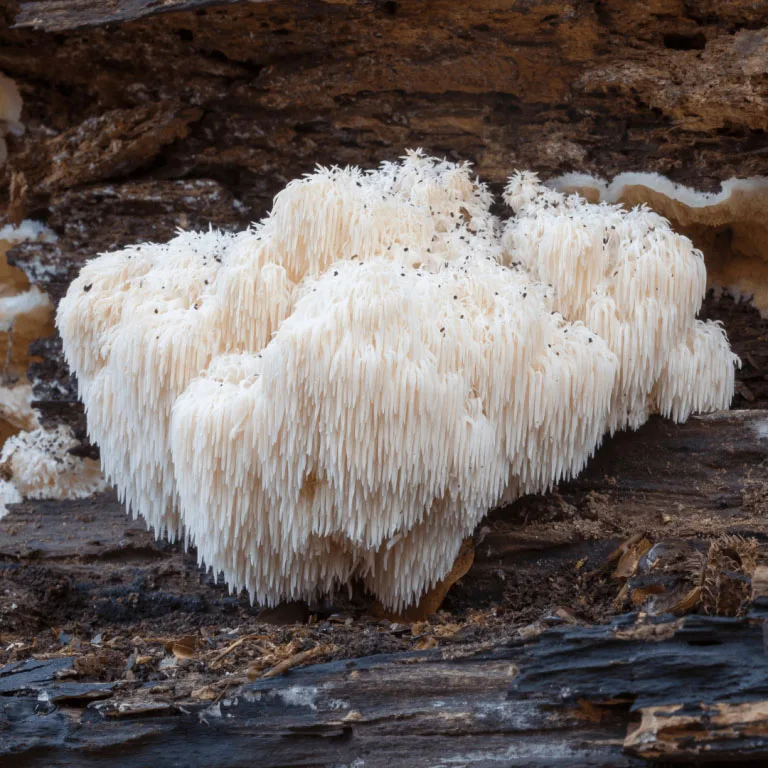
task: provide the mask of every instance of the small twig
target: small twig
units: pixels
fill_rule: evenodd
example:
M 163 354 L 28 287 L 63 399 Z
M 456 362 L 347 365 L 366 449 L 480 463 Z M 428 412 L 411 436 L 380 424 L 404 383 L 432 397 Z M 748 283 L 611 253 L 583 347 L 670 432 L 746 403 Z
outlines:
M 11 324 L 7 332 L 7 346 L 4 366 L 2 373 L 2 382 L 5 386 L 13 382 L 12 381 L 10 373 L 12 361 L 13 345 L 13 324 Z
M 233 642 L 226 648 L 217 654 L 211 662 L 209 667 L 214 668 L 230 653 L 246 641 L 260 639 L 268 639 L 267 635 L 259 634 L 253 634 L 249 635 L 246 635 Z
M 308 650 L 297 653 L 286 659 L 285 659 L 259 676 L 263 679 L 275 677 L 287 671 L 291 668 L 328 652 L 329 648 L 323 645 L 319 645 Z
M 242 677 L 232 678 L 227 680 L 219 693 L 213 701 L 214 704 L 218 703 L 228 692 L 231 688 L 236 687 L 248 682 L 248 677 Z

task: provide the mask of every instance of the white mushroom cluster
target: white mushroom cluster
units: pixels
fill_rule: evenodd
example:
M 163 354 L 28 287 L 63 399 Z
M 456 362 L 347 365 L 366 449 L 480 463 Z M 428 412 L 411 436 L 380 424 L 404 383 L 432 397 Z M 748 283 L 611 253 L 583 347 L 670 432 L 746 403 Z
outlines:
M 719 192 L 702 192 L 673 182 L 655 173 L 621 173 L 610 182 L 585 174 L 570 174 L 547 181 L 548 185 L 561 192 L 577 192 L 594 202 L 622 203 L 626 208 L 646 203 L 655 211 L 671 221 L 674 227 L 697 242 L 706 252 L 708 285 L 718 293 L 725 290 L 737 300 L 749 299 L 765 319 L 768 315 L 768 177 L 734 178 L 723 181 Z
M 726 409 L 732 397 L 735 359 L 720 326 L 696 321 L 706 279 L 701 255 L 663 219 L 642 208 L 627 212 L 615 206 L 595 205 L 545 189 L 532 174 L 515 174 L 504 197 L 515 213 L 504 223 L 491 212 L 493 197 L 466 166 L 411 153 L 374 171 L 330 168 L 293 182 L 277 196 L 269 216 L 242 234 L 183 233 L 165 245 L 139 245 L 87 263 L 60 306 L 57 319 L 68 361 L 77 374 L 92 438 L 100 444 L 104 468 L 132 512 L 143 515 L 159 534 L 186 535 L 204 562 L 261 603 L 311 597 L 359 578 L 390 609 L 410 605 L 449 571 L 461 545 L 491 506 L 543 489 L 579 472 L 607 432 L 640 424 L 656 411 L 683 420 L 694 410 Z
M 48 430 L 40 425 L 37 412 L 32 408 L 33 394 L 31 385 L 18 383 L 11 386 L 0 386 L 0 417 L 6 425 L 14 430 L 14 434 L 4 440 L 0 453 L 0 520 L 9 512 L 8 505 L 19 503 L 24 499 L 80 499 L 104 490 L 107 486 L 98 461 L 73 455 L 70 450 L 80 445 L 70 428 L 62 425 Z
M 606 431 L 639 427 L 655 412 L 682 422 L 694 412 L 706 412 L 727 407 L 733 396 L 735 356 L 731 353 L 724 330 L 719 324 L 695 320 L 706 290 L 706 271 L 703 258 L 688 238 L 675 234 L 667 221 L 642 205 L 627 211 L 616 205 L 586 203 L 577 195 L 567 196 L 543 187 L 532 174 L 515 174 L 505 190 L 505 200 L 517 215 L 506 223 L 503 239 L 505 254 L 514 259 L 533 279 L 549 283 L 554 289 L 553 307 L 570 321 L 581 321 L 605 341 L 619 362 Z
M 107 488 L 97 460 L 70 455 L 69 450 L 79 445 L 68 426 L 60 426 L 49 430 L 42 428 L 22 432 L 9 438 L 0 452 L 0 470 L 5 488 L 8 492 L 7 503 L 18 503 L 22 498 L 37 499 L 68 499 L 85 498 Z M 0 509 L 0 518 L 5 510 Z

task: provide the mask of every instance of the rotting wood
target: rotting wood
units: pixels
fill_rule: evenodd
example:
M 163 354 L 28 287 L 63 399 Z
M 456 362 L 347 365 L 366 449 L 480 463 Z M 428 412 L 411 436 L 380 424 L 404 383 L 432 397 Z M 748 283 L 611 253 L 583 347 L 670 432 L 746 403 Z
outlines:
M 340 596 L 308 607 L 301 621 L 271 627 L 243 597 L 230 595 L 181 546 L 155 541 L 142 524 L 130 520 L 111 494 L 74 502 L 26 502 L 0 523 L 0 654 L 0 745 L 2 766 L 134 764 L 265 765 L 488 765 L 641 765 L 650 760 L 766 763 L 765 576 L 761 562 L 751 575 L 725 551 L 728 578 L 715 585 L 728 600 L 706 600 L 709 551 L 737 536 L 765 547 L 768 504 L 768 323 L 746 306 L 709 297 L 703 314 L 723 320 L 743 365 L 735 412 L 674 425 L 656 418 L 640 430 L 609 439 L 581 477 L 550 494 L 492 512 L 474 536 L 475 563 L 449 591 L 441 615 L 414 624 L 368 617 L 364 598 Z M 513 167 L 532 168 L 545 178 L 574 169 L 609 176 L 625 170 L 652 170 L 698 188 L 713 189 L 726 177 L 765 174 L 768 87 L 764 78 L 767 7 L 730 0 L 670 3 L 470 2 L 271 2 L 43 0 L 18 4 L 0 0 L 0 69 L 20 84 L 26 134 L 11 138 L 3 186 L 16 190 L 0 204 L 12 217 L 44 218 L 59 241 L 18 245 L 8 256 L 57 301 L 84 260 L 103 250 L 170 237 L 177 227 L 240 229 L 263 214 L 274 192 L 318 162 L 371 165 L 414 145 L 453 159 L 470 159 L 496 190 Z M 44 422 L 74 425 L 85 455 L 95 456 L 56 337 L 36 342 L 35 389 Z M 272 679 L 246 683 L 249 665 L 257 670 L 326 652 L 330 663 L 292 669 Z M 626 616 L 631 608 L 706 611 L 723 604 L 738 616 Z M 623 544 L 622 570 L 609 556 Z
M 280 677 L 243 684 L 214 704 L 147 683 L 127 690 L 70 683 L 65 696 L 50 664 L 32 682 L 13 670 L 0 670 L 6 693 L 0 703 L 4 737 L 0 751 L 9 767 L 48 765 L 52 756 L 59 766 L 154 764 L 161 760 L 181 765 L 242 765 L 242 756 L 261 766 L 364 764 L 368 767 L 395 765 L 486 765 L 495 760 L 510 766 L 626 766 L 643 764 L 640 758 L 696 759 L 720 764 L 731 759 L 768 760 L 768 675 L 763 638 L 764 609 L 756 606 L 745 619 L 690 617 L 671 626 L 634 616 L 623 617 L 604 627 L 562 626 L 525 640 L 512 638 L 488 648 L 470 647 L 454 658 L 443 649 L 354 659 L 295 669 Z M 646 626 L 655 626 L 657 639 L 649 641 Z
M 97 633 L 103 661 L 87 665 L 71 654 L 76 638 L 60 636 L 61 657 L 9 664 L 0 673 L 7 765 L 42 766 L 55 753 L 57 765 L 98 765 L 101 754 L 118 766 L 153 762 L 170 749 L 186 764 L 238 765 L 239 754 L 266 766 L 351 764 L 359 758 L 368 766 L 407 764 L 409 758 L 437 765 L 450 758 L 471 766 L 501 759 L 508 765 L 631 766 L 660 756 L 676 761 L 768 758 L 768 727 L 760 701 L 768 700 L 768 666 L 762 632 L 768 613 L 762 566 L 754 572 L 750 608 L 740 617 L 620 615 L 601 627 L 584 622 L 590 610 L 609 618 L 611 600 L 634 571 L 615 576 L 617 537 L 625 541 L 623 552 L 649 538 L 660 555 L 684 546 L 706 552 L 706 540 L 697 544 L 696 521 L 705 522 L 708 538 L 723 534 L 764 537 L 763 514 L 738 502 L 752 470 L 768 458 L 765 411 L 746 411 L 694 419 L 682 426 L 655 419 L 632 436 L 618 436 L 605 445 L 583 477 L 549 497 L 521 500 L 511 512 L 495 513 L 477 550 L 477 562 L 450 594 L 448 607 L 495 603 L 487 614 L 446 614 L 436 623 L 380 626 L 360 613 L 361 603 L 312 623 L 275 630 L 259 623 L 244 600 L 229 595 L 197 569 L 192 554 L 155 540 L 108 496 L 84 502 L 26 502 L 0 523 L 4 621 L 44 643 L 46 622 L 67 626 L 74 618 L 87 656 Z M 280 676 L 245 683 L 253 654 L 275 659 Z M 664 524 L 656 507 L 676 484 L 674 521 Z M 608 496 L 599 504 L 601 527 L 584 534 L 595 504 L 591 487 Z M 159 626 L 170 609 L 187 621 L 173 620 L 161 638 L 140 636 Z M 205 627 L 240 625 L 240 633 L 213 641 Z M 682 450 L 686 476 L 674 479 L 663 471 Z M 621 454 L 621 474 L 609 474 L 625 439 L 639 444 Z M 400 652 L 359 658 L 365 641 L 371 649 L 402 648 Z M 662 566 L 648 577 L 665 588 L 671 576 Z M 296 669 L 287 667 L 329 656 L 339 661 Z M 716 480 L 705 482 L 711 460 L 723 463 Z M 526 504 L 532 504 L 539 519 L 521 525 Z M 561 514 L 565 504 L 569 514 L 554 525 L 545 514 Z M 99 683 L 99 663 L 116 677 Z M 714 497 L 709 482 L 716 482 L 728 505 Z M 174 656 L 174 631 L 187 651 Z M 489 589 L 489 577 L 510 591 Z M 275 642 L 285 642 L 282 667 Z M 590 582 L 584 571 L 603 572 Z M 577 597 L 595 601 L 585 608 Z M 508 582 L 494 575 L 501 567 Z
M 445 607 L 506 605 L 535 620 L 537 611 L 554 610 L 559 604 L 577 607 L 585 617 L 601 618 L 611 597 L 590 591 L 591 577 L 621 543 L 634 536 L 665 544 L 667 553 L 672 552 L 674 542 L 688 542 L 706 553 L 707 540 L 727 533 L 766 541 L 765 517 L 768 507 L 745 502 L 754 486 L 767 482 L 764 469 L 768 460 L 768 411 L 752 410 L 694 418 L 681 426 L 656 418 L 636 432 L 619 434 L 607 441 L 579 479 L 562 486 L 556 494 L 522 499 L 510 508 L 491 513 L 478 532 L 474 565 L 450 591 Z M 251 612 L 244 597 L 233 596 L 197 568 L 194 557 L 178 546 L 155 540 L 141 521 L 132 521 L 110 493 L 80 501 L 30 501 L 16 507 L 0 524 L 0 612 L 5 630 L 28 630 L 75 618 L 104 623 L 137 621 L 161 616 L 175 610 L 226 622 L 242 611 Z M 606 573 L 615 573 L 615 562 Z
M 619 2 L 583 3 L 546 0 L 501 6 L 487 2 L 320 2 L 223 3 L 206 0 L 113 3 L 61 0 L 16 3 L 0 0 L 0 69 L 18 83 L 24 100 L 24 136 L 9 138 L 9 161 L 0 172 L 1 189 L 23 180 L 25 195 L 12 201 L 13 215 L 44 218 L 59 236 L 56 243 L 23 244 L 12 249 L 10 258 L 57 302 L 83 261 L 99 252 L 145 240 L 166 240 L 179 227 L 240 229 L 264 214 L 275 192 L 319 162 L 370 166 L 416 145 L 434 154 L 474 162 L 481 176 L 497 188 L 514 168 L 531 168 L 546 178 L 572 170 L 610 176 L 626 170 L 652 170 L 698 188 L 713 189 L 725 178 L 765 173 L 767 86 L 761 76 L 768 8 L 735 0 L 688 2 L 684 8 Z M 45 360 L 32 373 L 45 424 L 68 422 L 85 441 L 85 429 L 74 386 L 54 338 L 35 346 Z M 740 378 L 737 405 L 760 404 L 768 392 L 763 371 L 749 367 Z M 37 18 L 47 30 L 29 28 Z
M 16 26 L 57 32 L 68 31 L 85 27 L 126 22 L 161 13 L 188 11 L 213 5 L 222 6 L 235 3 L 241 0 L 161 0 L 113 0 L 109 2 L 102 0 L 32 0 L 28 2 L 21 2 L 19 14 L 16 20 Z M 249 2 L 265 2 L 268 0 L 249 0 Z

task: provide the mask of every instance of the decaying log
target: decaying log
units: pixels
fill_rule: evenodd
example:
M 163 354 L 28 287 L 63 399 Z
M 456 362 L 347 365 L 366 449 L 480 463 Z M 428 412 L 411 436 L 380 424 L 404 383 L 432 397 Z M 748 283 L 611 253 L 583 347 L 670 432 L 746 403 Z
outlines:
M 768 322 L 747 304 L 709 295 L 702 316 L 723 321 L 742 363 L 733 411 L 675 425 L 656 417 L 640 430 L 608 439 L 583 474 L 555 491 L 490 513 L 473 537 L 474 564 L 448 594 L 440 613 L 421 623 L 375 617 L 365 594 L 337 595 L 315 604 L 260 611 L 198 567 L 194 551 L 155 538 L 108 493 L 78 501 L 25 501 L 0 522 L 0 765 L 5 766 L 263 765 L 386 766 L 412 765 L 631 766 L 654 762 L 764 765 L 768 755 L 766 516 L 768 499 Z M 178 227 L 240 229 L 264 214 L 275 191 L 319 162 L 371 166 L 417 146 L 450 159 L 471 161 L 496 192 L 514 167 L 531 168 L 546 178 L 574 170 L 610 177 L 622 171 L 655 171 L 698 189 L 713 190 L 726 178 L 765 175 L 768 150 L 768 5 L 732 0 L 581 1 L 301 0 L 297 2 L 0 0 L 0 70 L 17 84 L 24 102 L 24 135 L 7 135 L 8 161 L 0 171 L 0 215 L 44 220 L 58 239 L 15 245 L 7 256 L 57 303 L 86 258 L 139 241 L 168 239 Z M 88 442 L 76 383 L 63 362 L 57 336 L 35 341 L 30 375 L 44 425 L 70 424 L 81 441 L 80 455 L 99 456 Z M 701 239 L 729 252 L 728 226 Z
M 0 668 L 0 723 L 4 766 L 61 766 L 206 765 L 231 766 L 362 765 L 366 766 L 415 765 L 602 766 L 639 766 L 646 757 L 723 764 L 732 759 L 759 765 L 768 758 L 768 675 L 763 634 L 765 607 L 756 607 L 743 619 L 696 617 L 671 622 L 625 617 L 603 627 L 555 627 L 529 639 L 514 638 L 487 648 L 473 646 L 360 658 L 292 670 L 283 676 L 241 685 L 221 700 L 199 702 L 165 684 L 128 685 L 61 682 L 74 663 L 67 657 Z
M 497 603 L 507 606 L 517 621 L 533 620 L 560 605 L 574 606 L 596 620 L 606 611 L 600 595 L 590 595 L 587 582 L 578 581 L 575 563 L 583 575 L 597 568 L 629 537 L 640 534 L 652 542 L 709 540 L 726 534 L 766 541 L 766 481 L 764 469 L 768 461 L 768 411 L 752 410 L 694 418 L 680 426 L 656 418 L 635 433 L 623 433 L 606 442 L 580 478 L 543 497 L 527 497 L 509 508 L 492 512 L 477 535 L 476 555 L 471 571 L 451 590 L 446 607 L 482 607 Z M 205 615 L 210 623 L 227 622 L 248 604 L 241 598 L 233 597 L 197 568 L 194 556 L 179 546 L 155 540 L 142 521 L 131 520 L 111 493 L 80 501 L 26 501 L 0 522 L 0 572 L 5 593 L 0 595 L 0 612 L 5 630 L 34 630 L 75 619 L 118 622 L 156 618 L 174 610 Z
M 265 626 L 242 598 L 232 596 L 196 567 L 194 556 L 179 546 L 156 541 L 108 495 L 80 502 L 26 502 L 0 523 L 1 617 L 14 637 L 37 635 L 42 647 L 48 626 L 72 626 L 81 639 L 76 644 L 69 632 L 37 660 L 15 661 L 0 670 L 0 728 L 5 765 L 119 765 L 154 764 L 173 755 L 177 765 L 243 765 L 243 755 L 257 765 L 487 765 L 496 760 L 506 765 L 629 766 L 660 757 L 674 761 L 768 760 L 768 671 L 763 628 L 768 615 L 765 569 L 755 571 L 748 608 L 735 617 L 633 613 L 617 599 L 625 582 L 610 555 L 632 531 L 654 542 L 658 563 L 645 577 L 673 594 L 684 575 L 663 561 L 673 547 L 702 548 L 701 535 L 765 539 L 764 508 L 753 471 L 768 461 L 768 411 L 743 411 L 694 419 L 681 426 L 655 419 L 633 435 L 620 435 L 605 444 L 583 477 L 547 497 L 526 499 L 490 517 L 472 568 L 447 601 L 457 617 L 470 606 L 502 619 L 458 619 L 442 633 L 437 623 L 425 645 L 424 629 L 389 623 L 384 631 L 357 610 L 306 628 L 303 642 L 338 661 L 288 671 L 282 676 L 253 681 L 233 670 L 229 679 L 220 664 L 276 630 Z M 240 625 L 242 640 L 210 651 L 210 664 L 195 661 L 206 653 L 189 640 L 181 669 L 166 646 L 169 668 L 141 656 L 137 635 L 187 633 Z M 109 654 L 125 649 L 112 676 L 103 633 L 116 637 Z M 140 659 L 154 670 L 146 680 L 126 673 Z M 399 648 L 408 650 L 360 658 L 360 651 Z M 607 625 L 588 623 L 618 613 Z
M 144 240 L 166 240 L 178 227 L 239 229 L 263 215 L 276 191 L 320 162 L 370 166 L 418 145 L 435 154 L 473 162 L 482 178 L 498 188 L 513 168 L 531 168 L 546 178 L 573 170 L 610 177 L 627 170 L 656 171 L 699 189 L 713 189 L 727 177 L 761 175 L 765 170 L 768 86 L 764 77 L 766 7 L 732 0 L 627 4 L 618 0 L 597 3 L 542 0 L 525 3 L 381 1 L 220 3 L 208 0 L 108 3 L 80 0 L 1 1 L 6 25 L 0 24 L 0 70 L 16 81 L 24 101 L 24 136 L 9 136 L 9 161 L 0 172 L 0 202 L 13 177 L 25 196 L 12 201 L 15 214 L 44 219 L 59 237 L 55 243 L 20 244 L 8 256 L 57 302 L 84 261 L 97 253 Z M 74 384 L 52 340 L 39 346 L 47 369 L 33 373 L 45 423 L 69 422 L 81 438 L 85 433 Z M 752 394 L 748 384 L 737 404 L 742 408 Z
M 21 2 L 15 26 L 54 31 L 74 30 L 84 27 L 131 21 L 155 14 L 192 10 L 211 5 L 210 0 L 164 0 L 160 3 L 155 0 L 128 0 L 105 2 L 90 0 L 33 0 L 29 2 Z M 239 0 L 216 0 L 216 5 L 234 4 Z M 256 2 L 265 0 L 250 0 Z

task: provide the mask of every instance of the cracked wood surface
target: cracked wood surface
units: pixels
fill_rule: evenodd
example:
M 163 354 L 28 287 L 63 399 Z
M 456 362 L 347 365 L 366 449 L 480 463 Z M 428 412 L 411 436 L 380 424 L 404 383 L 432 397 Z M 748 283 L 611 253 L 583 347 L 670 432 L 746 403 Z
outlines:
M 766 764 L 765 572 L 745 568 L 751 550 L 733 554 L 740 541 L 754 538 L 761 554 L 766 544 L 768 433 L 768 324 L 747 306 L 709 297 L 704 314 L 723 321 L 744 365 L 735 412 L 674 425 L 660 419 L 607 441 L 581 477 L 545 497 L 527 498 L 490 514 L 476 534 L 474 567 L 449 592 L 442 614 L 426 625 L 372 620 L 364 598 L 335 596 L 329 604 L 291 607 L 281 627 L 198 569 L 193 552 L 155 539 L 108 494 L 73 502 L 25 502 L 0 523 L 0 719 L 0 764 L 7 765 L 361 765 L 640 765 L 650 761 Z M 531 168 L 546 178 L 573 170 L 608 176 L 631 170 L 656 171 L 697 188 L 714 190 L 724 178 L 765 174 L 768 151 L 768 4 L 729 0 L 571 1 L 352 0 L 280 2 L 0 0 L 0 69 L 18 83 L 24 100 L 24 136 L 9 136 L 9 161 L 0 172 L 0 189 L 16 178 L 16 198 L 0 197 L 0 209 L 47 221 L 58 241 L 17 245 L 8 256 L 57 301 L 86 258 L 139 241 L 168 239 L 178 227 L 240 229 L 264 214 L 275 191 L 319 162 L 371 166 L 416 145 L 451 159 L 470 160 L 496 191 L 514 167 Z M 31 375 L 45 422 L 72 424 L 91 456 L 75 388 L 55 337 L 37 342 Z M 317 651 L 324 663 L 249 682 L 264 670 Z M 681 615 L 715 608 L 728 616 Z
M 545 497 L 531 497 L 489 516 L 471 571 L 451 591 L 446 606 L 455 625 L 423 645 L 423 630 L 391 623 L 380 638 L 360 603 L 341 617 L 321 622 L 299 630 L 296 623 L 281 631 L 302 633 L 317 653 L 336 659 L 261 680 L 219 668 L 223 645 L 216 645 L 213 663 L 201 663 L 202 650 L 167 656 L 145 676 L 125 674 L 150 658 L 141 636 L 241 625 L 242 645 L 273 632 L 240 596 L 230 596 L 179 546 L 155 541 L 140 522 L 131 521 L 110 494 L 84 501 L 23 503 L 0 523 L 0 618 L 13 637 L 47 637 L 45 627 L 70 627 L 59 643 L 0 668 L 0 740 L 3 765 L 122 766 L 145 764 L 238 766 L 247 762 L 264 766 L 323 765 L 428 765 L 635 766 L 661 757 L 681 763 L 768 759 L 768 662 L 764 641 L 768 568 L 757 568 L 745 612 L 732 616 L 651 614 L 620 600 L 620 584 L 655 594 L 688 590 L 690 573 L 667 557 L 681 548 L 694 555 L 706 541 L 726 533 L 765 542 L 764 497 L 756 494 L 754 469 L 768 462 L 768 411 L 753 410 L 696 418 L 681 426 L 655 419 L 633 435 L 622 434 L 606 443 L 582 477 Z M 635 561 L 631 579 L 618 578 L 611 552 L 634 531 L 654 542 L 645 577 Z
M 214 3 L 203 0 L 95 3 L 90 0 L 0 1 L 0 69 L 18 83 L 24 102 L 24 136 L 9 136 L 9 161 L 0 172 L 0 190 L 16 178 L 17 197 L 0 202 L 19 215 L 43 219 L 59 235 L 56 243 L 21 244 L 8 256 L 57 302 L 84 261 L 97 253 L 145 240 L 167 240 L 179 227 L 240 229 L 263 215 L 278 189 L 320 163 L 373 165 L 417 146 L 437 155 L 473 162 L 482 178 L 498 188 L 515 168 L 533 169 L 545 178 L 574 170 L 610 177 L 627 170 L 656 171 L 698 188 L 713 189 L 725 178 L 765 173 L 768 90 L 765 62 L 768 5 L 761 3 L 656 0 L 646 3 L 528 0 L 524 2 L 373 0 Z M 54 338 L 38 346 L 46 360 L 37 395 L 47 422 L 69 422 L 83 439 L 85 430 L 74 387 Z
M 62 682 L 73 662 L 67 657 L 0 668 L 0 752 L 7 767 L 60 766 L 208 765 L 237 766 L 357 765 L 375 768 L 393 765 L 532 766 L 635 766 L 657 757 L 686 762 L 724 764 L 731 759 L 763 761 L 768 757 L 768 669 L 763 638 L 764 607 L 756 607 L 743 619 L 692 617 L 674 622 L 622 617 L 603 627 L 555 627 L 527 640 L 512 640 L 492 646 L 381 655 L 306 667 L 283 676 L 241 685 L 214 703 L 173 696 L 167 686 L 146 685 L 132 686 Z

